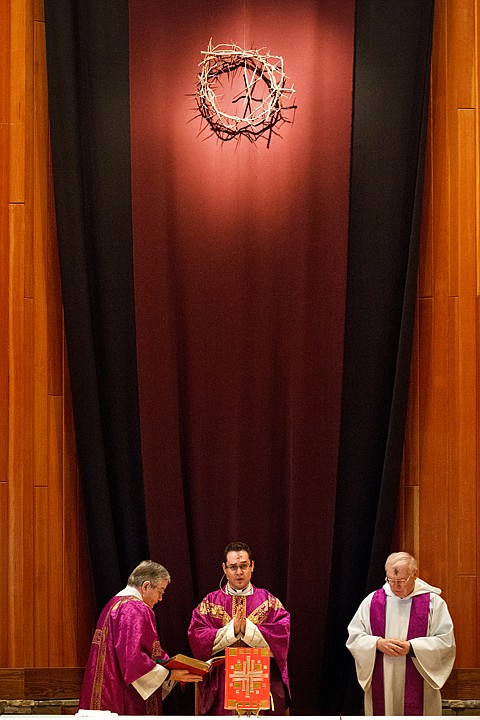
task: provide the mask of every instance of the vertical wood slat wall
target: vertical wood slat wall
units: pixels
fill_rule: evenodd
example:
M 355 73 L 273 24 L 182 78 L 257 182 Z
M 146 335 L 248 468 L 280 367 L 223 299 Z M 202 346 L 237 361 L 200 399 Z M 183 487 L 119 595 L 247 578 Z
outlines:
M 480 468 L 479 425 L 479 302 L 480 280 L 478 246 L 479 242 L 479 217 L 478 36 L 479 0 L 435 0 L 435 14 L 429 127 L 422 241 L 410 392 L 398 526 L 398 547 L 410 551 L 418 558 L 422 577 L 443 590 L 455 624 L 458 668 L 480 668 L 479 546 L 480 508 L 477 480 Z
M 84 666 L 92 635 L 93 607 L 78 486 L 73 425 L 63 330 L 61 292 L 55 232 L 53 191 L 51 175 L 47 99 L 45 36 L 42 0 L 7 0 L 0 4 L 0 559 L 2 575 L 9 580 L 0 597 L 0 668 L 61 668 Z

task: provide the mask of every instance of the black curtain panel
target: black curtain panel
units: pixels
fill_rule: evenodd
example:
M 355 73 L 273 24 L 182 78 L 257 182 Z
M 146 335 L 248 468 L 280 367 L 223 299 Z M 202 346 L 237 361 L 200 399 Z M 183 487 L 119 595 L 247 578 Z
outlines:
M 346 625 L 366 591 L 382 582 L 384 557 L 390 551 L 403 441 L 415 296 L 433 0 L 393 3 L 320 0 L 246 2 L 228 8 L 217 0 L 185 0 L 172 6 L 151 0 L 45 0 L 50 117 L 58 238 L 76 434 L 95 592 L 99 609 L 124 584 L 132 567 L 147 555 L 167 566 L 174 580 L 157 612 L 161 640 L 168 653 L 188 651 L 186 631 L 193 606 L 220 582 L 223 547 L 233 539 L 251 543 L 256 563 L 253 582 L 276 593 L 293 616 L 290 664 L 293 693 L 292 714 L 336 714 L 360 707 L 352 663 L 345 650 Z M 266 49 L 285 58 L 285 70 L 296 90 L 296 115 L 270 143 L 224 143 L 201 133 L 193 96 L 198 65 L 210 40 Z M 193 712 L 190 690 L 171 699 L 168 712 Z
M 57 227 L 67 346 L 77 447 L 95 595 L 99 610 L 116 590 L 124 586 L 131 569 L 148 554 L 141 457 L 136 364 L 131 209 L 128 68 L 128 8 L 117 2 L 103 3 L 54 0 L 45 3 L 50 120 Z
M 365 594 L 384 584 L 384 561 L 392 549 L 393 533 L 395 526 L 405 424 L 415 305 L 429 92 L 431 43 L 433 24 L 433 0 L 426 2 L 381 3 L 369 1 L 357 2 L 355 41 L 355 69 L 347 297 L 341 431 L 337 485 L 337 495 L 326 652 L 320 696 L 326 713 L 359 714 L 363 698 L 356 680 L 352 659 L 345 647 L 346 628 Z

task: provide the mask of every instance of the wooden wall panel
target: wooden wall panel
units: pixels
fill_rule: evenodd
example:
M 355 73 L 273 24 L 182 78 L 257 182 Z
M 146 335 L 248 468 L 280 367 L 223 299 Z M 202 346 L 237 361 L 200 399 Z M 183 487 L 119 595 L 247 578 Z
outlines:
M 34 34 L 34 53 L 35 63 L 34 82 L 35 118 L 33 163 L 34 171 L 34 231 L 35 237 L 33 279 L 35 299 L 35 348 L 34 361 L 36 382 L 34 390 L 35 402 L 35 429 L 37 438 L 48 438 L 48 379 L 50 359 L 48 352 L 48 317 L 47 308 L 49 288 L 47 282 L 47 252 L 48 222 L 49 213 L 47 188 L 48 184 L 48 126 L 45 107 L 45 99 L 41 97 L 46 94 L 45 75 L 46 61 L 43 36 L 43 28 L 39 28 L 40 23 L 35 23 Z M 35 486 L 48 486 L 49 479 L 48 456 L 48 442 L 36 442 L 35 447 Z
M 52 699 L 78 699 L 83 675 L 83 668 L 71 667 L 63 668 L 42 668 L 10 669 L 0 668 L 0 698 L 5 699 L 33 700 Z M 44 710 L 50 715 L 52 707 Z
M 477 362 L 475 329 L 476 323 L 476 239 L 475 235 L 476 205 L 476 178 L 475 153 L 476 113 L 472 110 L 459 109 L 457 116 L 457 132 L 458 176 L 452 179 L 456 194 L 453 199 L 457 207 L 457 225 L 456 229 L 458 268 L 458 324 L 454 329 L 458 344 L 458 371 L 455 386 L 456 395 L 453 401 L 458 409 L 458 434 L 456 438 L 457 470 L 455 475 L 460 521 L 458 528 L 458 573 L 463 574 L 476 574 L 476 524 L 477 520 L 476 503 L 476 366 Z
M 419 380 L 418 371 L 419 365 L 418 361 L 419 341 L 419 324 L 417 320 L 414 329 L 415 340 L 412 347 L 413 369 L 410 375 L 409 402 L 409 412 L 407 417 L 405 433 L 407 440 L 404 445 L 402 475 L 403 485 L 408 486 L 418 486 L 419 480 L 419 461 L 420 455 L 419 438 Z
M 48 532 L 45 531 L 48 526 L 48 489 L 44 487 L 35 487 L 34 492 L 34 578 L 36 591 L 33 612 L 35 631 L 33 635 L 34 665 L 40 667 L 48 667 L 49 663 L 48 657 L 49 643 L 48 603 L 50 591 L 49 584 L 49 549 L 50 545 Z M 33 663 L 24 663 L 29 668 Z
M 418 297 L 431 297 L 433 293 L 434 264 L 433 266 L 434 255 L 433 218 L 435 206 L 433 195 L 433 185 L 432 181 L 433 173 L 433 165 L 432 152 L 434 133 L 434 123 L 430 113 L 427 130 L 428 140 L 426 151 L 425 164 L 425 188 L 422 215 L 421 242 L 423 250 L 419 259 L 418 286 Z M 432 91 L 430 89 L 430 104 L 433 105 Z
M 0 482 L 0 567 L 4 568 L 8 568 L 8 552 L 9 548 L 8 541 L 8 487 L 6 482 Z M 0 617 L 4 619 L 2 624 L 8 626 L 8 595 L 3 591 L 0 595 Z M 6 667 L 8 664 L 8 652 L 7 645 L 5 641 L 5 636 L 0 643 L 0 667 Z
M 477 581 L 475 576 L 467 576 L 459 574 L 457 582 L 458 592 L 456 595 L 454 603 L 449 602 L 450 608 L 452 615 L 455 619 L 461 618 L 460 622 L 456 621 L 455 628 L 457 647 L 457 651 L 456 666 L 462 668 L 473 668 L 478 667 L 477 635 L 476 630 L 478 624 L 477 617 L 477 600 L 476 595 Z
M 8 467 L 8 521 L 9 535 L 8 574 L 9 578 L 15 578 L 16 582 L 9 582 L 7 586 L 8 606 L 7 641 L 8 665 L 14 667 L 23 660 L 23 626 L 26 606 L 23 600 L 24 574 L 24 564 L 27 560 L 24 553 L 23 543 L 26 535 L 24 531 L 24 519 L 27 507 L 27 496 L 24 491 L 23 443 L 25 396 L 24 378 L 26 361 L 24 342 L 24 236 L 25 232 L 24 207 L 21 203 L 10 207 L 9 239 L 10 243 L 9 282 L 9 420 L 8 447 L 9 458 Z
M 475 107 L 476 97 L 476 70 L 475 66 L 476 52 L 476 0 L 449 0 L 446 4 L 448 33 L 446 48 L 449 69 L 448 86 L 452 101 L 453 107 L 464 108 L 470 108 Z
M 5 402 L 0 402 L 0 438 L 8 438 L 8 358 L 9 308 L 9 215 L 8 192 L 10 170 L 9 168 L 10 120 L 10 89 L 9 85 L 10 71 L 10 3 L 0 3 L 0 156 L 1 160 L 0 165 L 0 398 L 5 398 Z M 8 442 L 0 442 L 0 482 L 5 482 L 7 478 L 8 456 Z M 0 512 L 6 508 L 0 508 Z
M 35 382 L 34 364 L 27 361 L 24 366 L 25 400 L 23 434 L 23 463 L 24 485 L 29 488 L 33 487 L 34 481 L 34 462 L 35 428 L 34 388 Z M 35 334 L 34 330 L 35 316 L 35 306 L 32 298 L 24 297 L 24 352 L 25 358 L 33 357 L 35 350 Z
M 35 561 L 33 541 L 34 527 L 34 499 L 32 490 L 34 482 L 34 447 L 35 443 L 34 428 L 34 408 L 33 399 L 34 377 L 33 363 L 27 360 L 33 356 L 35 343 L 34 332 L 34 303 L 32 298 L 25 297 L 24 302 L 24 331 L 23 336 L 25 361 L 24 366 L 24 379 L 25 383 L 23 424 L 22 429 L 23 436 L 22 441 L 23 455 L 22 459 L 23 473 L 23 537 L 22 541 L 23 563 L 23 575 L 25 587 L 31 586 L 34 573 L 34 565 Z M 34 637 L 34 626 L 33 613 L 26 608 L 23 620 L 23 629 L 24 637 Z M 32 643 L 24 647 L 22 664 L 31 665 L 34 657 Z M 34 597 L 38 586 L 34 584 Z
M 44 23 L 44 4 L 43 0 L 33 0 L 33 20 L 39 22 Z
M 397 546 L 415 553 L 419 560 L 422 577 L 441 587 L 454 619 L 458 647 L 455 671 L 443 697 L 480 698 L 480 633 L 479 564 L 480 498 L 477 490 L 480 467 L 479 420 L 480 416 L 479 383 L 480 336 L 479 307 L 479 139 L 478 97 L 479 93 L 479 0 L 436 0 L 432 61 L 430 114 L 427 154 L 425 201 L 419 273 L 419 292 L 412 364 L 402 487 L 403 509 L 397 532 Z M 414 472 L 412 459 L 419 452 L 418 527 L 404 506 Z
M 35 189 L 35 218 L 38 237 L 43 239 L 42 249 L 44 254 L 41 264 L 36 262 L 35 267 L 37 271 L 41 268 L 42 278 L 37 275 L 37 282 L 41 283 L 42 289 L 48 288 L 43 305 L 46 312 L 46 319 L 45 323 L 48 361 L 47 367 L 48 393 L 52 395 L 61 395 L 63 386 L 62 351 L 63 325 L 60 274 L 56 240 L 52 170 L 50 160 L 50 151 L 46 65 L 46 43 L 44 22 L 36 22 L 34 29 L 34 61 L 35 71 L 34 76 L 35 124 L 34 147 Z M 36 241 L 36 248 L 40 248 L 40 242 Z M 40 288 L 36 288 L 37 297 Z
M 61 397 L 49 395 L 48 408 L 48 467 L 49 501 L 47 521 L 49 532 L 50 549 L 49 566 L 49 581 L 50 591 L 49 595 L 48 616 L 50 641 L 49 646 L 49 667 L 61 667 L 63 660 L 63 591 L 64 587 L 63 564 L 64 555 L 63 520 L 65 509 L 63 499 L 63 440 L 62 436 L 63 422 L 63 403 Z
M 0 566 L 6 568 L 8 576 L 7 590 L 0 598 L 0 666 L 9 669 L 0 672 L 11 691 L 25 694 L 25 679 L 30 677 L 28 668 L 51 668 L 45 692 L 52 692 L 57 679 L 78 696 L 79 679 L 86 660 L 93 631 L 94 614 L 81 504 L 78 491 L 78 478 L 70 393 L 65 363 L 62 303 L 56 243 L 49 135 L 43 0 L 11 0 L 0 4 L 0 208 L 0 436 L 5 441 L 0 443 Z M 43 682 L 41 675 L 33 675 L 34 682 Z
M 5 699 L 14 698 L 22 699 L 24 695 L 24 674 L 22 670 L 2 669 L 0 672 L 0 696 Z
M 2 2 L 0 5 L 0 104 L 0 125 L 9 124 L 10 120 L 10 37 L 11 15 L 11 7 L 9 2 Z M 8 163 L 2 163 L 4 172 L 9 170 Z M 2 185 L 3 189 L 8 185 Z M 6 158 L 3 154 L 1 157 Z
M 10 83 L 9 87 L 10 107 L 10 159 L 16 159 L 9 163 L 10 174 L 9 189 L 9 200 L 13 203 L 22 203 L 25 199 L 26 130 L 26 89 L 28 73 L 28 56 L 32 50 L 31 43 L 28 42 L 28 13 L 27 0 L 11 0 L 10 33 Z
M 25 669 L 24 680 L 24 693 L 25 699 L 71 698 L 73 699 L 78 698 L 83 674 L 79 668 L 67 668 Z

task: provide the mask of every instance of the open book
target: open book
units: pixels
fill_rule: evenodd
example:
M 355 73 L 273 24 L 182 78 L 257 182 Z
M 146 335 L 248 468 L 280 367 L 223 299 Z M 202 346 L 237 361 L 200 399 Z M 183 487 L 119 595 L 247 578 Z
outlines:
M 225 663 L 225 656 L 215 656 L 206 661 L 204 661 L 181 654 L 177 654 L 166 661 L 156 660 L 157 664 L 160 664 L 169 669 L 186 669 L 193 674 L 204 675 L 208 673 L 212 668 Z

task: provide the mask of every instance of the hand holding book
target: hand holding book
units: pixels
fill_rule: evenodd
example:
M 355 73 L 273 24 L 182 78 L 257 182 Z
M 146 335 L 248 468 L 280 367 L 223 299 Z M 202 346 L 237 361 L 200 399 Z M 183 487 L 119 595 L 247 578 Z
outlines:
M 193 673 L 187 669 L 175 668 L 170 670 L 170 674 L 167 680 L 172 681 L 183 683 L 193 682 L 195 683 L 203 681 L 203 676 L 197 672 Z
M 187 670 L 189 674 L 202 677 L 208 673 L 214 667 L 225 663 L 225 656 L 216 656 L 206 661 L 199 660 L 182 654 L 178 654 L 165 661 L 156 660 L 156 662 L 171 670 L 172 672 L 176 670 Z

